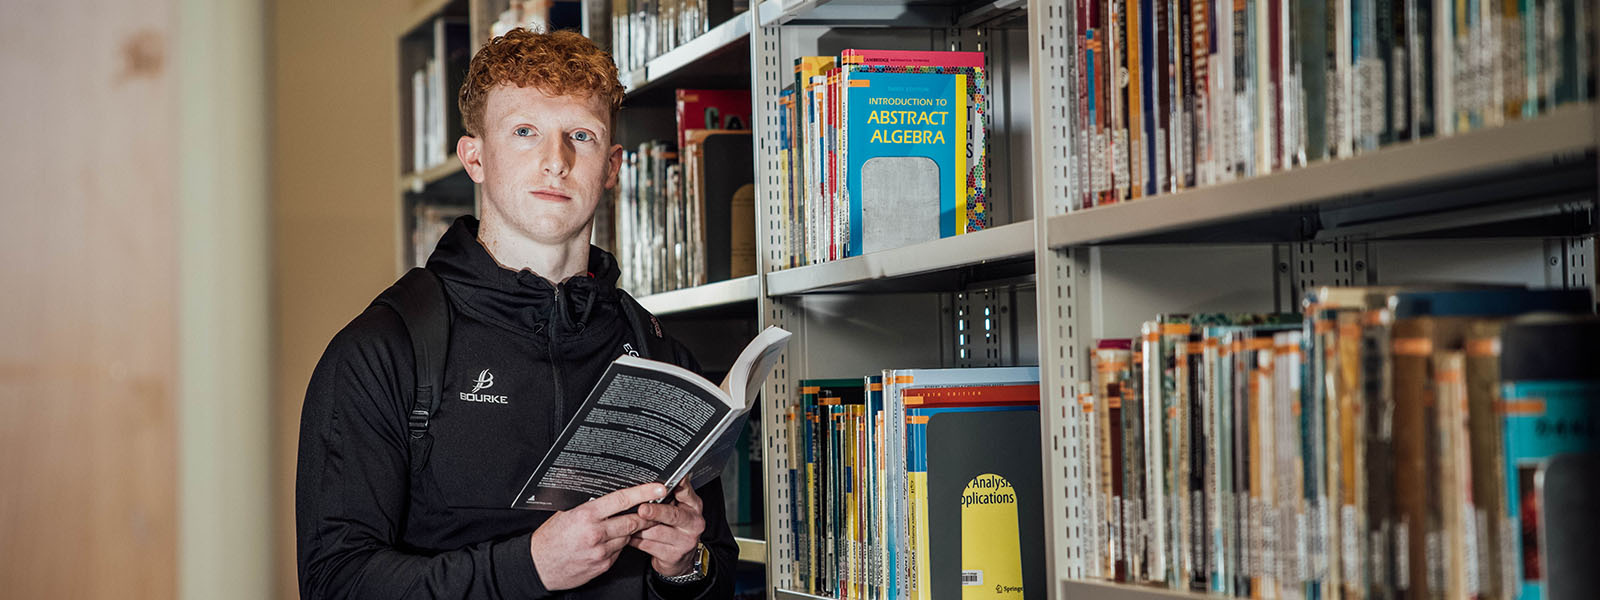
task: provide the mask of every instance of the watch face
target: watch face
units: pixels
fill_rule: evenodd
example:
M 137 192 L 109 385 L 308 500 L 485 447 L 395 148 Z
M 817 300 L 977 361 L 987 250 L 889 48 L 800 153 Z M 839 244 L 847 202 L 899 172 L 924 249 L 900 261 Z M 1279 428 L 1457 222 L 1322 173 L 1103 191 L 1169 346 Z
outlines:
M 695 563 L 695 571 L 702 577 L 708 575 L 710 559 L 708 547 L 702 543 L 697 546 L 697 555 Z

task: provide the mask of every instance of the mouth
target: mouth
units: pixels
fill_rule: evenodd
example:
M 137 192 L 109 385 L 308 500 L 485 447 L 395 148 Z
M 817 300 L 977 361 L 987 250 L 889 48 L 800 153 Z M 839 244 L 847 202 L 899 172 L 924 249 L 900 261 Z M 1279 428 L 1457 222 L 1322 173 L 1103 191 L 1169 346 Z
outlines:
M 542 200 L 557 202 L 566 202 L 571 200 L 571 196 L 564 192 L 558 190 L 546 188 L 533 190 L 530 194 Z

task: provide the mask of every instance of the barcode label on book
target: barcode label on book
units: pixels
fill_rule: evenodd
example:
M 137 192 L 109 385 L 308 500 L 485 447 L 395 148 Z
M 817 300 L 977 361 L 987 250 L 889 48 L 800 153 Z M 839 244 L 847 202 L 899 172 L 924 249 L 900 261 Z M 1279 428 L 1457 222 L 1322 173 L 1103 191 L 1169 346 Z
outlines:
M 1396 590 L 1409 590 L 1410 579 L 1409 566 L 1410 561 L 1409 552 L 1409 519 L 1403 515 L 1395 530 L 1395 554 L 1394 552 L 1396 585 Z
M 961 584 L 964 586 L 978 586 L 983 584 L 983 570 L 963 570 L 961 574 Z
M 1359 579 L 1360 562 L 1359 546 L 1360 536 L 1358 532 L 1356 520 L 1357 513 L 1355 505 L 1342 505 L 1340 522 L 1341 534 L 1341 576 L 1343 580 L 1353 582 Z
M 1483 583 L 1479 565 L 1481 564 L 1480 549 L 1488 543 L 1480 537 L 1486 528 L 1486 519 L 1484 514 L 1476 509 L 1471 502 L 1465 502 L 1463 508 L 1463 525 L 1465 530 L 1463 534 L 1465 545 L 1464 551 L 1465 573 L 1465 589 L 1468 594 L 1475 596 L 1488 587 Z

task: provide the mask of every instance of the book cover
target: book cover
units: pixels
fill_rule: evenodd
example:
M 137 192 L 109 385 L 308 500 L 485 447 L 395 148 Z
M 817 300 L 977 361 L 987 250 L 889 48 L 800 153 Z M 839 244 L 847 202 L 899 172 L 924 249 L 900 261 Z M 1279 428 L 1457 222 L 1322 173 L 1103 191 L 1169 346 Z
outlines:
M 966 74 L 898 73 L 864 71 L 850 73 L 848 99 L 850 118 L 846 190 L 849 194 L 848 245 L 846 257 L 964 233 L 969 192 L 966 154 L 968 83 Z
M 686 480 L 698 488 L 719 475 L 730 458 L 753 400 L 791 335 L 778 327 L 769 327 L 746 346 L 719 387 L 679 366 L 627 355 L 613 361 L 511 504 L 512 509 L 565 510 L 617 490 L 654 481 L 671 488 Z
M 989 224 L 987 162 L 988 126 L 988 89 L 984 52 L 905 51 L 846 49 L 841 52 L 841 64 L 845 66 L 840 85 L 848 91 L 850 73 L 864 71 L 967 75 L 967 109 L 970 113 L 966 120 L 969 130 L 966 137 L 966 165 L 967 191 L 964 227 L 958 226 L 957 234 L 968 233 L 986 228 Z M 856 126 L 847 121 L 845 128 Z
M 906 546 L 910 541 L 908 471 L 906 406 L 902 391 L 915 386 L 920 388 L 1038 383 L 1039 377 L 1038 367 L 986 367 L 982 368 L 919 369 L 886 370 L 884 374 L 885 453 L 888 492 L 885 497 L 892 504 L 889 508 L 890 543 L 894 545 L 893 555 L 908 556 Z M 898 589 L 909 591 L 915 574 L 906 560 L 897 560 L 892 576 Z
M 693 275 L 687 284 L 696 285 L 754 274 L 756 270 L 754 228 L 754 174 L 752 136 L 748 130 L 691 130 L 685 133 L 687 153 L 691 156 L 688 189 L 693 190 L 688 199 L 691 261 Z
M 1042 474 L 1038 436 L 1014 435 L 1018 431 L 1035 431 L 1040 424 L 1037 407 L 1004 407 L 921 409 L 916 412 L 928 418 L 922 438 L 925 449 L 928 528 L 929 581 L 933 598 L 1024 598 L 1038 595 L 1045 585 L 1044 518 Z
M 685 133 L 690 130 L 747 130 L 751 128 L 751 103 L 749 91 L 740 89 L 727 90 L 713 89 L 675 89 L 678 145 L 681 149 L 688 141 Z
M 1511 547 L 1515 555 L 1517 598 L 1556 597 L 1555 576 L 1544 568 L 1560 569 L 1581 564 L 1585 557 L 1541 556 L 1546 546 L 1541 536 L 1548 536 L 1554 523 L 1545 521 L 1552 506 L 1540 503 L 1541 483 L 1553 458 L 1563 454 L 1600 453 L 1600 434 L 1593 425 L 1600 420 L 1600 375 L 1594 368 L 1594 357 L 1600 354 L 1600 320 L 1592 316 L 1529 315 L 1515 320 L 1503 329 L 1500 369 L 1503 380 L 1500 386 L 1506 450 L 1506 480 L 1510 488 L 1506 515 L 1515 526 Z M 1572 580 L 1581 586 L 1581 576 Z

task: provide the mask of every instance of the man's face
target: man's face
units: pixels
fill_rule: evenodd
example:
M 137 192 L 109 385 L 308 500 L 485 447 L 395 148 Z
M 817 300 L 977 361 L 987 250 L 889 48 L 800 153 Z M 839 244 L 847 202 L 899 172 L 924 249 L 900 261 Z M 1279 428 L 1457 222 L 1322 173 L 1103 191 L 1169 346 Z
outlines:
M 478 138 L 464 137 L 458 142 L 458 153 L 472 179 L 482 185 L 483 220 L 510 235 L 543 244 L 564 245 L 581 236 L 587 240 L 592 218 L 603 193 L 615 186 L 623 148 L 611 143 L 608 106 L 598 97 L 550 96 L 535 88 L 503 84 L 490 90 L 485 100 L 482 130 Z

